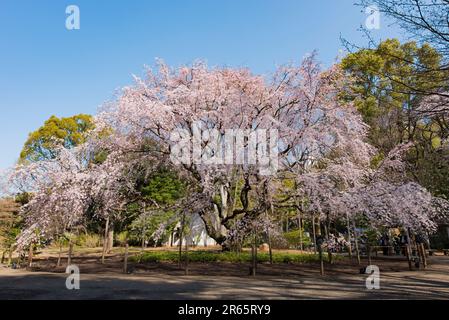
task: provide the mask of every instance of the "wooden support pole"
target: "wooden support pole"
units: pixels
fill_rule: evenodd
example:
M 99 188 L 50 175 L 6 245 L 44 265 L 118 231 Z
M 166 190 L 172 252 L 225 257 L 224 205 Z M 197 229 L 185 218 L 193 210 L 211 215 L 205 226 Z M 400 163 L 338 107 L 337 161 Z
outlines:
M 9 248 L 8 255 L 8 266 L 11 266 L 12 262 L 13 249 L 12 244 Z
M 414 270 L 413 269 L 412 265 L 411 252 L 411 241 L 410 234 L 407 228 L 406 233 L 407 239 L 406 248 L 406 252 L 409 268 L 410 271 Z
M 368 261 L 368 265 L 372 265 L 371 250 L 372 252 L 371 247 L 370 245 L 367 245 L 367 251 Z
M 128 260 L 129 250 L 129 246 L 127 242 L 125 245 L 125 247 L 124 262 L 124 266 L 123 271 L 126 275 L 128 271 Z
M 254 240 L 252 250 L 252 276 L 256 276 L 257 260 L 257 240 L 256 231 L 254 231 Z
M 324 276 L 324 263 L 323 254 L 322 245 L 320 245 L 322 244 L 318 245 L 319 258 L 320 262 L 320 275 L 323 276 Z
M 269 258 L 270 264 L 273 264 L 272 247 L 272 243 L 271 234 L 269 229 L 268 226 L 266 230 L 267 232 L 268 241 L 269 249 Z M 272 202 L 270 206 L 271 211 L 271 215 L 274 216 L 274 208 Z M 266 210 L 266 212 L 265 212 L 267 220 L 269 219 L 269 217 Z
M 272 242 L 271 237 L 269 230 L 267 231 L 268 233 L 268 238 L 269 254 L 269 260 L 270 264 L 273 264 L 272 246 Z
M 410 250 L 410 246 L 407 244 L 405 249 L 406 253 L 407 260 L 410 272 L 412 270 L 413 270 L 412 266 L 411 255 Z
M 68 258 L 68 262 L 67 263 L 69 267 L 72 263 L 73 246 L 73 244 L 71 240 L 70 239 L 69 245 Z
M 62 251 L 62 243 L 60 240 L 59 246 L 59 250 L 57 263 L 56 267 L 60 267 L 61 263 Z
M 423 267 L 424 269 L 427 268 L 427 259 L 425 250 L 424 243 L 420 243 L 421 254 L 422 256 Z
M 346 213 L 347 226 L 348 238 L 348 247 L 349 257 L 352 264 L 352 252 L 351 233 L 350 222 L 348 213 Z
M 317 252 L 317 243 L 316 243 L 317 241 L 315 221 L 315 216 L 313 213 L 312 218 L 312 228 L 313 234 L 314 250 L 315 255 Z
M 189 275 L 189 253 L 188 240 L 186 236 L 185 247 L 185 274 L 186 276 Z
M 28 259 L 28 267 L 30 268 L 32 267 L 33 257 L 33 243 L 31 243 L 29 248 Z
M 358 265 L 360 265 L 361 264 L 360 253 L 358 242 L 358 235 L 356 229 L 355 221 L 353 219 L 352 223 L 353 221 L 354 237 L 355 243 L 355 247 L 357 258 Z
M 185 221 L 185 213 L 183 213 L 181 221 L 181 225 L 179 229 L 179 248 L 178 263 L 178 267 L 181 268 L 182 264 L 182 249 L 183 235 L 184 237 L 183 232 Z
M 101 262 L 103 265 L 105 261 L 105 257 L 108 245 L 108 241 L 109 227 L 109 217 L 107 217 L 106 222 L 104 237 L 103 246 L 103 250 L 102 255 Z

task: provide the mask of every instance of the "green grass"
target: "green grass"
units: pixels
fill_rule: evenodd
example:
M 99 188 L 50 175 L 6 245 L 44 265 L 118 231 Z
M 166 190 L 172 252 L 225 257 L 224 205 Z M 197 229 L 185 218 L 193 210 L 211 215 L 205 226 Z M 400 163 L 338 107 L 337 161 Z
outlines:
M 190 262 L 221 262 L 244 263 L 251 261 L 251 252 L 245 252 L 240 253 L 230 252 L 199 251 L 198 251 L 190 251 L 188 257 Z M 130 260 L 134 262 L 178 262 L 179 253 L 174 251 L 154 251 L 152 252 L 145 252 L 145 253 L 130 257 Z M 273 263 L 303 263 L 319 261 L 318 255 L 312 254 L 286 253 L 273 252 Z M 269 253 L 258 253 L 258 262 L 269 262 Z

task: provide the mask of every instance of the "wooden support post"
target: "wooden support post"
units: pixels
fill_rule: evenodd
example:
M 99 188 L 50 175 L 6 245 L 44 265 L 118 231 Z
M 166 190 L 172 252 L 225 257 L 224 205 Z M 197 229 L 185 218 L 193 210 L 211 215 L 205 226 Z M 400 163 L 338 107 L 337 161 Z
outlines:
M 28 267 L 30 268 L 32 267 L 33 257 L 33 243 L 31 243 L 29 248 L 28 261 Z
M 257 242 L 256 231 L 254 231 L 254 240 L 252 250 L 252 276 L 256 276 L 257 260 Z
M 347 226 L 348 238 L 348 246 L 349 258 L 352 264 L 352 252 L 351 233 L 350 222 L 348 213 L 346 213 Z
M 324 263 L 322 247 L 321 243 L 318 247 L 319 256 L 320 264 L 320 275 L 323 276 L 324 276 Z
M 298 226 L 299 232 L 300 250 L 302 251 L 304 250 L 303 239 L 303 225 L 302 216 L 302 212 L 304 212 L 304 201 L 302 198 L 301 203 L 301 209 L 299 209 L 299 203 L 297 199 L 296 198 L 296 202 L 298 214 Z
M 57 263 L 56 267 L 60 267 L 61 263 L 62 251 L 62 243 L 60 240 L 59 246 L 59 250 Z
M 126 275 L 128 271 L 128 262 L 129 246 L 127 242 L 125 245 L 124 265 L 124 266 L 123 270 Z
M 178 267 L 181 268 L 182 264 L 182 249 L 183 235 L 184 237 L 183 232 L 185 221 L 185 213 L 183 213 L 181 221 L 181 225 L 179 229 L 179 248 L 178 263 Z
M 422 256 L 423 267 L 424 269 L 427 268 L 427 259 L 425 249 L 424 243 L 420 243 L 421 254 Z
M 269 232 L 268 230 L 268 237 L 269 253 L 269 258 L 270 264 L 273 264 L 272 246 L 272 242 L 270 233 Z
M 406 246 L 406 255 L 408 263 L 409 269 L 410 271 L 413 270 L 412 265 L 411 256 L 410 247 L 408 243 Z
M 109 217 L 107 217 L 106 222 L 104 237 L 103 246 L 103 250 L 102 254 L 101 263 L 104 264 L 105 260 L 105 256 L 107 251 L 108 243 L 109 225 Z
M 272 247 L 272 243 L 271 234 L 269 228 L 266 229 L 267 233 L 269 249 L 269 258 L 270 264 L 273 264 Z M 272 203 L 271 202 L 270 208 L 272 216 L 274 216 L 274 208 Z M 266 217 L 268 221 L 268 219 L 269 217 L 267 211 L 265 211 Z
M 411 252 L 411 240 L 410 233 L 408 229 L 406 229 L 407 242 L 406 245 L 406 252 L 409 268 L 410 271 L 414 270 L 413 269 L 412 265 Z
M 185 274 L 186 276 L 189 275 L 189 255 L 188 255 L 189 253 L 188 240 L 186 236 L 185 247 Z
M 371 246 L 368 245 L 367 248 L 368 261 L 368 265 L 372 265 L 371 252 Z
M 358 242 L 358 237 L 356 229 L 355 221 L 353 219 L 352 223 L 353 222 L 354 235 L 355 245 L 356 252 L 358 265 L 360 265 L 361 264 L 360 253 Z
M 313 213 L 312 218 L 312 228 L 313 234 L 314 250 L 315 255 L 317 252 L 317 238 L 315 222 L 315 216 Z
M 73 245 L 72 241 L 70 241 L 69 244 L 68 258 L 68 262 L 67 263 L 69 267 L 72 263 L 73 246 Z
M 8 256 L 8 266 L 11 266 L 12 262 L 13 248 L 12 246 L 9 247 Z

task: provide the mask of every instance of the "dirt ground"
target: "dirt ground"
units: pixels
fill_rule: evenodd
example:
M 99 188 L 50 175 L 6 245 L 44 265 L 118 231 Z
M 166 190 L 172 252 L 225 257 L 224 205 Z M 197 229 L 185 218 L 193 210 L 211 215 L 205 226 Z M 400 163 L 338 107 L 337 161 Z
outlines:
M 55 251 L 45 252 L 36 257 L 30 270 L 14 270 L 0 265 L 0 299 L 449 299 L 449 256 L 437 256 L 429 257 L 429 266 L 426 270 L 410 271 L 404 258 L 382 257 L 375 258 L 372 263 L 380 267 L 380 289 L 367 290 L 365 283 L 368 275 L 359 273 L 360 266 L 346 259 L 331 265 L 325 264 L 325 276 L 320 276 L 318 264 L 259 264 L 256 277 L 249 276 L 249 264 L 240 263 L 190 263 L 188 276 L 176 263 L 161 263 L 129 264 L 130 274 L 123 274 L 123 256 L 120 249 L 107 256 L 105 264 L 101 264 L 100 251 L 93 249 L 74 256 L 71 262 L 80 268 L 80 290 L 70 290 L 66 289 L 65 258 L 61 267 L 56 268 L 57 255 Z M 367 261 L 362 261 L 362 265 L 367 265 Z

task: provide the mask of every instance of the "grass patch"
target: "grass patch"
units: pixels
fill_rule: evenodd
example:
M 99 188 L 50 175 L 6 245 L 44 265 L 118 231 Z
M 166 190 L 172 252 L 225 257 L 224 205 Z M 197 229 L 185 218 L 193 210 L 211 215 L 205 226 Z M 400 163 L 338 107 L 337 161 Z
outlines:
M 240 253 L 230 252 L 198 251 L 190 251 L 188 257 L 190 262 L 220 262 L 243 263 L 247 263 L 251 262 L 251 252 L 245 252 Z M 130 257 L 130 261 L 137 262 L 178 262 L 179 253 L 174 251 L 151 251 Z M 273 263 L 307 263 L 320 261 L 318 255 L 312 254 L 291 253 L 273 252 Z M 262 263 L 269 262 L 269 253 L 258 253 L 258 262 Z M 335 256 L 336 260 L 339 256 Z

